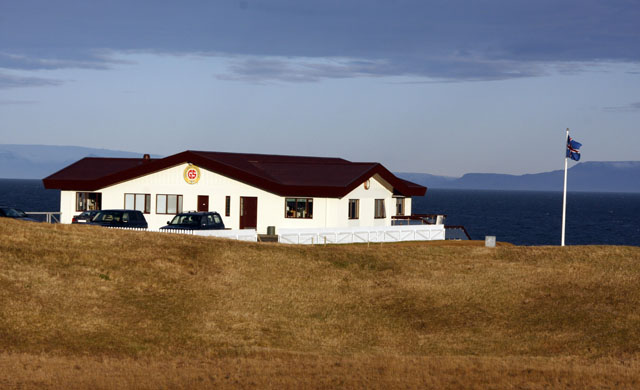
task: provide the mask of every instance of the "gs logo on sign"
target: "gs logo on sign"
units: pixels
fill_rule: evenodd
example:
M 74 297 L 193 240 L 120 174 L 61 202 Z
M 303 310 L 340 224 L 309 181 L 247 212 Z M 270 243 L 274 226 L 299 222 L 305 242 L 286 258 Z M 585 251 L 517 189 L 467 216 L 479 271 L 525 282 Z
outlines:
M 185 181 L 189 184 L 196 184 L 200 179 L 201 174 L 199 168 L 194 165 L 190 164 L 185 168 L 183 175 Z

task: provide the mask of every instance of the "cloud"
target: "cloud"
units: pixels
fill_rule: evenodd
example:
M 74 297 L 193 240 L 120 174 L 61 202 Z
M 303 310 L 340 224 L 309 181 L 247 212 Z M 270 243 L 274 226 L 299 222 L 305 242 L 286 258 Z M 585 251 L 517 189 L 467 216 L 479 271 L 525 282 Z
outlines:
M 112 64 L 122 63 L 122 61 L 115 60 L 111 52 L 104 51 L 100 52 L 93 50 L 88 51 L 80 50 L 65 50 L 61 52 L 49 53 L 45 52 L 31 53 L 28 51 L 18 54 L 5 52 L 0 52 L 0 68 L 27 70 L 50 70 L 70 68 L 101 69 L 108 69 Z
M 36 77 L 29 77 L 17 76 L 0 73 L 0 90 L 5 89 L 23 87 L 53 86 L 57 86 L 63 83 L 59 80 L 47 79 Z
M 315 81 L 325 78 L 406 75 L 443 80 L 487 80 L 536 76 L 545 73 L 545 67 L 563 64 L 601 62 L 640 62 L 640 50 L 636 50 L 640 37 L 640 5 L 637 0 L 538 0 L 534 1 L 502 0 L 472 1 L 462 0 L 343 0 L 198 1 L 186 6 L 167 2 L 137 1 L 81 2 L 73 1 L 39 2 L 35 0 L 25 0 L 18 2 L 3 2 L 0 6 L 0 48 L 0 67 L 23 70 L 69 68 L 107 69 L 115 64 L 113 53 L 143 51 L 178 55 L 189 54 L 225 56 L 234 58 L 227 73 L 217 77 L 240 80 Z
M 411 60 L 398 59 L 394 62 L 383 60 L 368 60 L 337 58 L 291 58 L 273 57 L 269 58 L 248 56 L 232 59 L 226 73 L 216 75 L 217 79 L 262 83 L 271 81 L 292 82 L 314 82 L 324 79 L 335 79 L 359 77 L 410 76 L 422 78 L 429 77 L 430 81 L 424 82 L 498 80 L 513 78 L 538 76 L 545 72 L 542 66 L 528 63 L 518 64 L 505 64 L 505 61 L 470 60 L 465 58 L 431 58 L 424 61 L 422 66 L 416 66 Z
M 627 105 L 620 106 L 604 107 L 603 110 L 607 112 L 640 112 L 640 102 L 634 102 L 636 103 L 631 103 Z
M 313 82 L 325 79 L 348 78 L 366 76 L 377 76 L 390 73 L 388 64 L 372 61 L 362 61 L 338 58 L 334 59 L 296 58 L 278 58 L 246 57 L 233 59 L 228 67 L 229 73 L 216 75 L 217 79 L 228 80 L 240 80 L 260 83 L 270 81 L 299 82 Z

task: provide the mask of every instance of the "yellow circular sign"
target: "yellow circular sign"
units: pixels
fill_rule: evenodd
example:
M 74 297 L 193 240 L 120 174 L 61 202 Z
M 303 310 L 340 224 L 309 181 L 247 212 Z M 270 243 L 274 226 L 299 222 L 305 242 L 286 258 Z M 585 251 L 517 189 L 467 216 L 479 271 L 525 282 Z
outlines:
M 195 184 L 200 180 L 201 174 L 201 173 L 198 167 L 194 165 L 190 164 L 185 168 L 185 169 L 183 173 L 184 180 L 189 184 Z

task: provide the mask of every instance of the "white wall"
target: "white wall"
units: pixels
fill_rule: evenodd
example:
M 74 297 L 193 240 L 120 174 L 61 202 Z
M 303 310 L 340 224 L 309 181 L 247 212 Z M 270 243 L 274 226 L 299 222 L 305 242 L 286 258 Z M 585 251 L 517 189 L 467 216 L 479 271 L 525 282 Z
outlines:
M 395 202 L 389 185 L 377 175 L 370 179 L 370 189 L 365 189 L 363 183 L 342 199 L 328 198 L 313 198 L 313 219 L 285 218 L 285 198 L 259 189 L 207 170 L 200 167 L 201 177 L 197 184 L 188 184 L 183 177 L 184 168 L 188 167 L 186 163 L 141 177 L 107 187 L 97 191 L 102 193 L 102 209 L 124 209 L 124 193 L 151 194 L 151 213 L 145 215 L 150 228 L 158 228 L 165 225 L 174 215 L 156 214 L 156 194 L 174 194 L 183 195 L 183 211 L 197 210 L 197 195 L 209 195 L 209 211 L 217 211 L 222 217 L 227 228 L 239 229 L 239 208 L 241 196 L 258 198 L 258 208 L 257 229 L 258 233 L 266 233 L 267 226 L 276 226 L 276 234 L 279 228 L 309 228 L 332 227 L 377 226 L 391 226 L 391 216 L 395 214 Z M 79 214 L 75 209 L 76 191 L 61 191 L 61 201 L 62 223 L 70 223 L 73 216 Z M 360 214 L 357 220 L 348 220 L 348 199 L 360 199 Z M 374 219 L 374 199 L 385 199 L 386 218 Z M 231 196 L 231 212 L 229 217 L 225 216 L 225 196 Z M 411 213 L 409 197 L 405 202 L 407 216 Z M 308 197 L 304 194 L 291 194 L 286 197 Z

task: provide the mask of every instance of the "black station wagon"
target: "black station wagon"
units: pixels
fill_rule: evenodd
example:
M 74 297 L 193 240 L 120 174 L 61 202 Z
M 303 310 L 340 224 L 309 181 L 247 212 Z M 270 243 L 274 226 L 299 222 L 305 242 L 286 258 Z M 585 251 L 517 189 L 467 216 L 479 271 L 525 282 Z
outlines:
M 78 215 L 73 217 L 72 220 L 72 224 L 85 223 L 91 222 L 91 220 L 101 211 L 99 210 L 87 210 L 89 211 L 85 211 Z
M 28 221 L 37 222 L 37 220 L 29 217 L 25 212 L 19 209 L 14 208 L 10 207 L 0 206 L 0 217 L 12 218 L 13 219 Z
M 133 228 L 148 228 L 148 224 L 142 212 L 137 210 L 100 210 L 88 224 L 93 225 L 97 225 L 110 227 Z
M 217 212 L 188 212 L 177 214 L 171 221 L 167 221 L 168 224 L 160 229 L 170 229 L 193 230 L 210 230 L 225 229 L 225 227 L 221 217 Z

